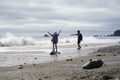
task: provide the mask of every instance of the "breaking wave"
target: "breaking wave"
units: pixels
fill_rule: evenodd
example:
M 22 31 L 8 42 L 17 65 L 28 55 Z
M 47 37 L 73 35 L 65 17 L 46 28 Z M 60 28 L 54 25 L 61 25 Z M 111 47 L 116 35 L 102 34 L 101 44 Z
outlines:
M 40 46 L 44 45 L 47 46 L 51 45 L 51 37 L 46 37 L 48 38 L 44 37 L 40 37 L 36 38 L 23 36 L 16 36 L 10 33 L 7 33 L 5 37 L 1 37 L 0 40 L 0 47 L 7 47 L 16 46 L 20 46 L 35 45 L 42 45 Z M 91 37 L 93 36 L 85 37 L 84 35 L 82 43 L 83 45 L 86 44 L 84 45 L 89 44 L 101 44 L 112 43 L 116 43 L 120 42 L 120 38 L 111 37 L 107 38 L 101 38 Z M 76 44 L 77 42 L 77 37 L 60 37 L 59 40 L 59 45 L 63 45 Z
M 22 36 L 18 37 L 20 36 L 16 36 L 10 33 L 7 33 L 5 37 L 1 37 L 0 40 L 0 46 L 3 47 L 17 46 L 22 46 L 31 45 L 35 45 L 36 43 L 34 42 L 36 42 L 33 38 L 29 37 Z

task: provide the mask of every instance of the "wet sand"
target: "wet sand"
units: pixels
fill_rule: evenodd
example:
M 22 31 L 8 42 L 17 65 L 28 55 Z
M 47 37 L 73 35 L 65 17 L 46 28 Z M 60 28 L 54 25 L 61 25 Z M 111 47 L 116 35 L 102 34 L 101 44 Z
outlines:
M 77 58 L 70 58 L 63 61 L 56 61 L 48 63 L 44 63 L 28 65 L 27 64 L 11 67 L 0 67 L 0 80 L 120 80 L 120 45 L 116 45 L 118 46 L 112 46 L 103 48 L 93 53 L 90 53 L 90 55 L 80 57 L 80 56 Z M 104 61 L 104 65 L 102 67 L 93 69 L 82 69 L 82 65 L 86 63 L 88 61 L 92 59 L 102 59 Z

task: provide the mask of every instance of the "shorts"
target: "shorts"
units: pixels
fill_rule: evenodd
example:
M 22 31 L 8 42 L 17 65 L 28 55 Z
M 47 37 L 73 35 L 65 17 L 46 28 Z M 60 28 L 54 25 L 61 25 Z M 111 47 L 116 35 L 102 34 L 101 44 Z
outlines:
M 80 44 L 81 40 L 79 40 L 78 39 L 77 44 Z
M 57 44 L 57 42 L 53 42 L 53 44 Z
M 58 42 L 58 40 L 53 39 L 51 40 L 53 44 L 57 44 Z

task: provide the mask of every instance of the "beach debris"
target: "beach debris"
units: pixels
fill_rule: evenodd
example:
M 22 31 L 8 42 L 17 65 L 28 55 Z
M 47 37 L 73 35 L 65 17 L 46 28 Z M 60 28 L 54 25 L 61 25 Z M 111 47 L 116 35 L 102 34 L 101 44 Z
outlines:
M 90 60 L 86 63 L 84 64 L 82 68 L 85 69 L 90 69 L 97 68 L 101 67 L 104 63 L 101 59 L 96 59 L 94 60 Z

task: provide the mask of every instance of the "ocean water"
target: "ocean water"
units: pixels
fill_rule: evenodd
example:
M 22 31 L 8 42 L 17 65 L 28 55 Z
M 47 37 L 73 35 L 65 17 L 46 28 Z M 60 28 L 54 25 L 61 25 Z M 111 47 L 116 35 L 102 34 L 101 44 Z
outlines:
M 61 33 L 61 35 L 59 37 L 58 50 L 62 53 L 52 56 L 49 54 L 52 50 L 52 48 L 51 37 L 44 37 L 43 35 L 37 36 L 23 36 L 25 35 L 19 36 L 9 33 L 5 34 L 7 35 L 1 37 L 0 40 L 0 67 L 14 66 L 19 65 L 32 64 L 43 63 L 48 62 L 61 60 L 70 58 L 82 56 L 87 55 L 89 55 L 89 53 L 93 52 L 103 47 L 115 45 L 119 45 L 120 43 L 120 37 L 102 37 L 84 36 L 83 34 L 83 40 L 81 44 L 82 48 L 79 50 L 77 50 L 77 46 L 76 41 L 77 43 L 77 37 L 75 36 L 70 36 L 70 33 Z

